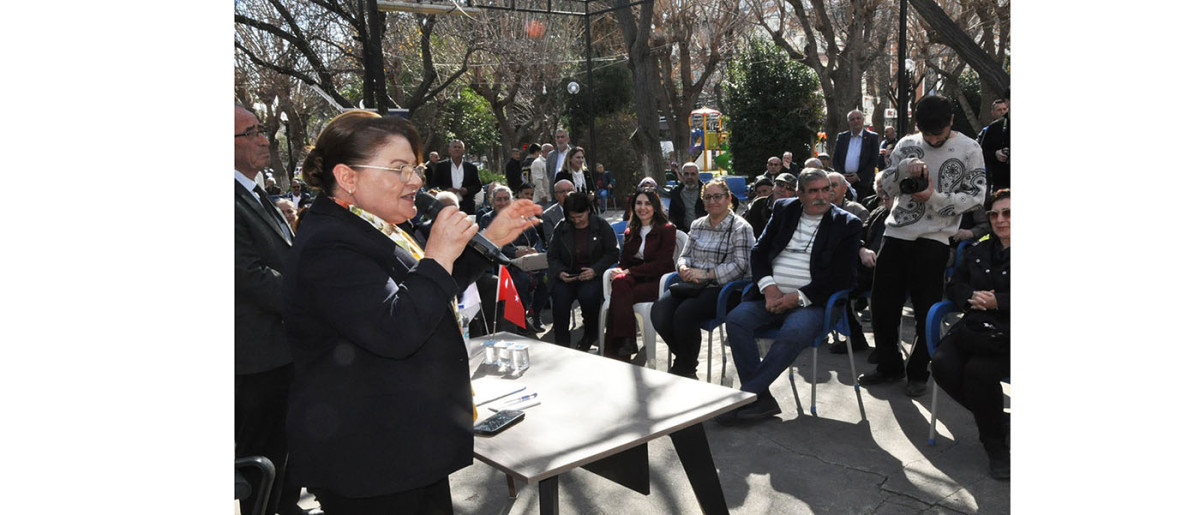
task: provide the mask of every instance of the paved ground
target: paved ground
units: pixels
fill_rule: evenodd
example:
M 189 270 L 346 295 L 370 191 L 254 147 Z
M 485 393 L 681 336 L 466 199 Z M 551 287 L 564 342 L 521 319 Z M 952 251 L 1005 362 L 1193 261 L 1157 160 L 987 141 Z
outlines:
M 801 410 L 785 374 L 770 387 L 785 412 L 778 417 L 752 426 L 724 427 L 709 421 L 704 424 L 728 505 L 732 513 L 846 514 L 969 513 L 1010 513 L 1010 483 L 993 480 L 987 475 L 987 461 L 970 413 L 943 394 L 939 396 L 939 433 L 937 446 L 926 444 L 933 390 L 917 400 L 903 395 L 903 383 L 861 389 L 867 420 L 862 422 L 846 355 L 832 355 L 827 345 L 818 350 L 818 374 L 811 378 L 813 351 L 804 350 L 795 376 Z M 560 478 L 560 509 L 563 514 L 701 513 L 669 438 L 650 442 L 651 494 L 645 497 L 585 470 L 571 471 Z M 537 485 L 521 487 L 516 499 L 508 499 L 505 475 L 478 461 L 450 477 L 456 513 L 538 513 Z M 811 381 L 818 382 L 817 417 L 809 414 Z M 854 354 L 859 374 L 873 369 L 867 362 L 867 351 Z M 658 370 L 666 370 L 667 345 L 657 341 Z M 909 311 L 901 336 L 906 342 L 913 341 L 913 322 Z M 720 353 L 714 347 L 713 382 L 720 380 Z M 728 362 L 726 385 L 737 387 L 736 373 Z M 706 380 L 706 353 L 701 349 L 700 380 Z M 539 339 L 551 342 L 551 332 L 544 332 Z M 572 333 L 576 342 L 582 337 L 579 327 Z M 301 505 L 314 506 L 309 495 Z M 867 339 L 874 345 L 868 324 Z M 542 320 L 551 320 L 548 310 Z

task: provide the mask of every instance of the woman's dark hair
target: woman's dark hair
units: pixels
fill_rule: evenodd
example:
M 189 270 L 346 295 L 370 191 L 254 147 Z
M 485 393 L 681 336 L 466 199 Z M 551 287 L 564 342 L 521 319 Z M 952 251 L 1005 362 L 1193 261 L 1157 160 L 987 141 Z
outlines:
M 1005 188 L 996 191 L 993 193 L 991 201 L 993 203 L 997 201 L 1010 198 L 1011 194 L 1009 188 Z
M 590 211 L 591 203 L 586 195 L 578 191 L 573 191 L 567 195 L 563 203 L 563 209 L 565 213 L 578 213 Z
M 326 195 L 332 195 L 337 183 L 332 170 L 338 164 L 361 164 L 369 160 L 392 136 L 400 136 L 407 140 L 418 159 L 423 155 L 420 136 L 414 125 L 407 120 L 395 116 L 383 117 L 375 112 L 355 110 L 343 113 L 331 120 L 321 132 L 305 159 L 301 169 L 304 182 Z
M 628 226 L 628 237 L 638 233 L 642 226 L 641 220 L 632 210 L 636 205 L 638 197 L 645 195 L 653 207 L 652 222 L 652 226 L 661 226 L 666 224 L 669 220 L 662 208 L 662 204 L 660 199 L 656 192 L 649 190 L 640 190 L 634 194 L 631 204 L 631 213 Z
M 573 156 L 577 153 L 584 153 L 584 148 L 577 146 L 570 149 L 567 153 L 565 158 L 564 158 L 562 170 L 569 173 L 573 173 L 573 170 L 571 170 L 570 163 Z M 587 169 L 586 163 L 579 169 L 582 171 L 586 171 Z

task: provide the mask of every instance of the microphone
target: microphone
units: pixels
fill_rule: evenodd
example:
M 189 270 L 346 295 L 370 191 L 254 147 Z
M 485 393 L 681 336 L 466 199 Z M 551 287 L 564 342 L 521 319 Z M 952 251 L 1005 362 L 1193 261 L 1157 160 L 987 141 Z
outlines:
M 468 243 L 469 247 L 473 249 L 494 263 L 505 265 L 512 264 L 511 260 L 501 252 L 501 249 L 477 232 Z M 433 196 L 425 192 L 416 193 L 415 203 L 418 211 L 431 221 L 435 220 L 437 215 L 445 206 Z

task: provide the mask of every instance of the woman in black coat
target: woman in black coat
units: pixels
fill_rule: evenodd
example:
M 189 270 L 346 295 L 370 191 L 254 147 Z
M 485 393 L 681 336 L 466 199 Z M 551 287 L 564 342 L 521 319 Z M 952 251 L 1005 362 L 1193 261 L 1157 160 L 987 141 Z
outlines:
M 618 259 L 618 249 L 615 233 L 610 225 L 591 211 L 591 203 L 585 195 L 576 191 L 566 195 L 563 206 L 565 218 L 554 230 L 547 255 L 548 265 L 547 275 L 551 278 L 551 296 L 553 303 L 554 342 L 562 346 L 570 346 L 570 314 L 574 300 L 580 301 L 584 328 L 584 338 L 576 348 L 586 351 L 597 342 L 599 330 L 598 320 L 600 307 L 603 301 L 602 274 Z
M 561 168 L 554 177 L 554 183 L 563 180 L 569 180 L 574 186 L 576 191 L 585 194 L 589 202 L 594 204 L 597 184 L 594 176 L 586 166 L 585 161 L 584 148 L 576 146 L 569 150 Z M 596 212 L 594 205 L 592 211 Z
M 330 121 L 301 167 L 305 181 L 320 191 L 297 234 L 284 271 L 284 322 L 295 363 L 287 423 L 290 456 L 288 468 L 297 483 L 309 487 L 329 515 L 368 513 L 448 513 L 452 510 L 448 475 L 472 463 L 474 408 L 472 404 L 467 353 L 457 316 L 455 296 L 492 267 L 481 255 L 463 248 L 479 228 L 459 210 L 445 208 L 436 216 L 425 248 L 395 226 L 417 217 L 415 197 L 425 178 L 419 163 L 421 138 L 410 121 L 354 110 Z M 515 202 L 481 235 L 498 245 L 507 244 L 535 222 L 524 218 L 540 213 L 541 209 L 528 200 Z
M 932 375 L 942 389 L 974 414 L 984 448 L 988 455 L 990 472 L 996 479 L 1007 479 L 1009 475 L 1009 450 L 1003 410 L 1003 397 L 1000 381 L 1010 375 L 1010 190 L 1002 189 L 994 193 L 992 207 L 987 213 L 993 231 L 965 249 L 962 262 L 948 286 L 948 297 L 964 313 L 963 317 L 941 341 L 932 359 Z

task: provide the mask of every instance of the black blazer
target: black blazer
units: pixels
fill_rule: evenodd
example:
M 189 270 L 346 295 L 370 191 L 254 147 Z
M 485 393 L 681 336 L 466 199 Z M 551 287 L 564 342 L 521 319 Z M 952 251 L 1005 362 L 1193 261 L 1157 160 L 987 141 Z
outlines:
M 459 209 L 471 216 L 475 214 L 476 208 L 474 198 L 483 187 L 477 167 L 464 159 L 462 164 L 464 175 L 462 187 L 467 189 L 468 193 L 459 203 Z M 437 163 L 429 178 L 428 187 L 441 190 L 446 188 L 453 187 L 450 159 L 445 159 Z
M 580 267 L 587 266 L 593 269 L 598 277 L 618 260 L 619 254 L 615 233 L 610 225 L 593 212 L 589 219 L 589 263 L 575 263 L 575 250 L 574 225 L 566 218 L 556 226 L 549 244 L 547 254 L 548 265 L 547 274 L 552 281 L 558 281 L 559 272 L 577 273 Z
M 1011 316 L 1010 251 L 1004 248 L 998 237 L 993 232 L 969 244 L 964 251 L 962 263 L 955 272 L 946 289 L 946 296 L 965 314 L 962 322 L 980 323 L 989 322 L 996 326 L 1000 332 L 1010 333 Z M 984 311 L 972 309 L 967 301 L 976 290 L 993 290 L 997 301 L 997 309 Z
M 300 229 L 284 275 L 284 317 L 295 361 L 295 375 L 290 393 L 288 418 L 289 468 L 298 483 L 313 488 L 327 488 L 348 497 L 378 496 L 427 485 L 473 463 L 472 406 L 467 353 L 451 303 L 457 294 L 490 269 L 489 263 L 477 252 L 467 251 L 455 261 L 453 276 L 431 259 L 418 261 L 375 228 L 322 195 L 315 200 Z
M 862 220 L 834 205 L 821 219 L 813 245 L 810 267 L 811 282 L 800 289 L 808 299 L 816 305 L 823 305 L 836 291 L 853 288 L 859 260 L 858 253 Z M 803 210 L 803 204 L 797 197 L 777 200 L 773 206 L 771 216 L 763 233 L 751 250 L 751 268 L 753 280 L 756 284 L 765 276 L 773 275 L 772 262 L 787 246 L 798 226 Z M 752 288 L 747 300 L 763 298 L 757 288 Z
M 247 374 L 267 371 L 290 363 L 292 359 L 285 337 L 283 321 L 283 283 L 281 274 L 292 240 L 291 231 L 284 231 L 260 202 L 245 188 L 235 181 L 235 374 Z M 275 207 L 280 221 L 282 216 Z
M 858 177 L 860 182 L 851 185 L 857 192 L 870 194 L 874 188 L 874 178 L 876 166 L 878 162 L 880 145 L 878 134 L 863 128 L 863 140 L 860 149 Z M 834 170 L 844 174 L 850 136 L 850 131 L 845 131 L 838 134 L 832 164 Z

